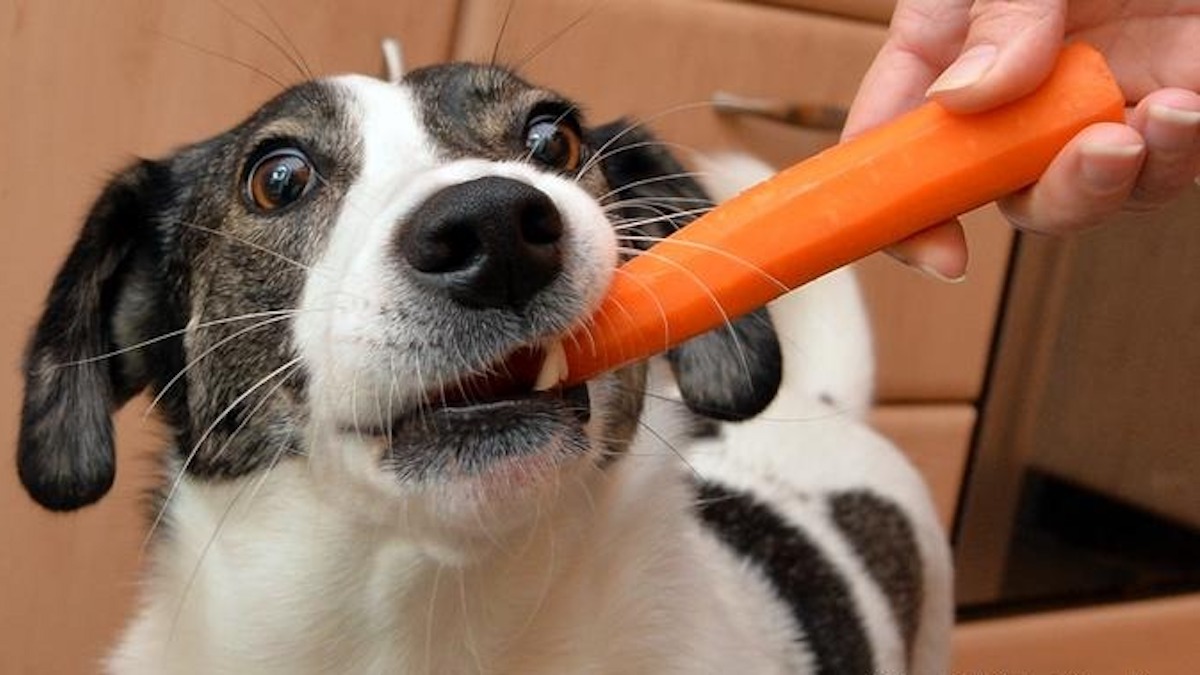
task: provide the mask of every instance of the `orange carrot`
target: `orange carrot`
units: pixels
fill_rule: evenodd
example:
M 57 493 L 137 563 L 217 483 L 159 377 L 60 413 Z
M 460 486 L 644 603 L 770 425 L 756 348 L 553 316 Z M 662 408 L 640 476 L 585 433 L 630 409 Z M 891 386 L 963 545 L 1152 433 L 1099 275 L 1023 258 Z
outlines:
M 953 115 L 931 102 L 880 128 L 821 153 L 744 192 L 621 266 L 597 312 L 564 343 L 569 367 L 568 385 L 582 382 L 604 371 L 656 354 L 763 305 L 787 291 L 926 228 L 1029 185 L 1040 176 L 1060 149 L 1078 132 L 1094 122 L 1123 120 L 1124 98 L 1100 54 L 1084 44 L 1066 46 L 1052 75 L 1035 93 L 1003 107 L 975 115 Z

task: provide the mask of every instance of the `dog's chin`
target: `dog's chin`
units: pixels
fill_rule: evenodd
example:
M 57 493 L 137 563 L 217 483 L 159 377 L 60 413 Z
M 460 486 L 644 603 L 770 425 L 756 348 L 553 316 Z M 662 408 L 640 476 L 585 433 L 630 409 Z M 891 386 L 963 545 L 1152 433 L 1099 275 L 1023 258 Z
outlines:
M 589 440 L 590 410 L 587 385 L 478 402 L 461 402 L 425 407 L 399 417 L 386 429 L 365 430 L 340 429 L 334 452 L 317 459 L 319 465 L 332 458 L 334 471 L 345 475 L 351 482 L 334 481 L 346 487 L 329 496 L 369 521 L 449 560 L 475 556 L 508 532 L 527 526 L 556 508 L 552 502 L 568 497 L 580 476 L 594 466 L 592 454 L 596 445 Z
M 524 505 L 537 503 L 548 490 L 557 490 L 564 474 L 571 472 L 574 465 L 587 464 L 595 446 L 587 434 L 592 413 L 588 384 L 539 390 L 473 381 L 470 386 L 449 388 L 398 414 L 388 422 L 371 426 L 340 426 L 339 456 L 353 475 L 364 471 L 384 501 L 399 500 L 406 512 L 418 511 L 444 529 L 462 518 L 477 526 L 481 514 L 523 513 Z
M 381 436 L 384 446 L 382 468 L 402 484 L 431 486 L 457 484 L 474 485 L 489 492 L 511 490 L 518 491 L 525 484 L 539 481 L 541 476 L 588 453 L 590 445 L 585 430 L 591 415 L 588 389 L 585 384 L 567 389 L 555 389 L 478 401 L 466 400 L 443 402 L 418 409 L 395 420 Z

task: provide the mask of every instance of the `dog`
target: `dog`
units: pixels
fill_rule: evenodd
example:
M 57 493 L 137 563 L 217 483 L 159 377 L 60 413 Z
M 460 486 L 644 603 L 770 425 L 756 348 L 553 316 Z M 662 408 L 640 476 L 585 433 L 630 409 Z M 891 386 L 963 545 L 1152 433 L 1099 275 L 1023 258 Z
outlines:
M 950 575 L 945 539 L 919 477 L 894 448 L 862 423 L 870 348 L 839 358 L 837 343 L 868 345 L 862 321 L 821 347 L 803 334 L 857 308 L 858 298 L 823 284 L 680 345 L 661 357 L 566 388 L 562 339 L 589 318 L 621 263 L 706 209 L 709 194 L 651 134 L 628 120 L 591 126 L 575 103 L 498 66 L 459 63 L 421 68 L 392 83 L 354 74 L 311 81 L 283 91 L 237 127 L 161 159 L 138 161 L 115 177 L 97 199 L 53 284 L 28 349 L 17 465 L 28 494 L 47 509 L 69 512 L 103 498 L 115 476 L 112 412 L 147 390 L 172 435 L 152 520 L 141 607 L 105 665 L 110 673 L 939 673 L 948 670 Z M 783 358 L 793 343 L 804 357 Z

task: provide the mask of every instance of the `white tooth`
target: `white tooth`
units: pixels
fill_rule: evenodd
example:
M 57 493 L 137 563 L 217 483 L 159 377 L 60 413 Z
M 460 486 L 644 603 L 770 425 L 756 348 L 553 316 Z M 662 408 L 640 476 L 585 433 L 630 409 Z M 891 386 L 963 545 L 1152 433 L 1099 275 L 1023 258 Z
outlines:
M 565 351 L 561 341 L 556 341 L 545 349 L 545 357 L 534 386 L 534 391 L 545 391 L 557 385 L 566 379 L 569 371 Z

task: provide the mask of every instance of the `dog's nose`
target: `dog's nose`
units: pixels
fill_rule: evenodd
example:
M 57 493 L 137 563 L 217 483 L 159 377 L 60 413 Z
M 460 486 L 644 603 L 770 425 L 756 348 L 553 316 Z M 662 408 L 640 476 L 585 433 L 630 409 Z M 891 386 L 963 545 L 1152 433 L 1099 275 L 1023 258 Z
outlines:
M 444 188 L 423 203 L 400 229 L 397 244 L 400 254 L 412 269 L 418 282 L 447 295 L 460 304 L 481 308 L 521 308 L 557 277 L 562 268 L 562 238 L 564 226 L 558 209 L 544 192 L 523 182 L 501 177 L 485 177 Z

